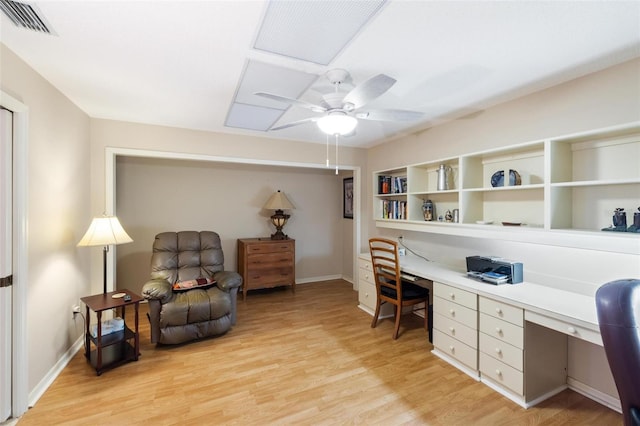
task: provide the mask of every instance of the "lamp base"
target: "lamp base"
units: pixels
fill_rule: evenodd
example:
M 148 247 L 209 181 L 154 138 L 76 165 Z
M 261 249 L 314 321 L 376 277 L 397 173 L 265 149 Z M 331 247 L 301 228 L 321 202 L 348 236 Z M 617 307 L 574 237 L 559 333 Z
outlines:
M 289 239 L 288 235 L 284 234 L 281 230 L 278 230 L 276 233 L 272 234 L 271 235 L 271 240 L 285 240 Z

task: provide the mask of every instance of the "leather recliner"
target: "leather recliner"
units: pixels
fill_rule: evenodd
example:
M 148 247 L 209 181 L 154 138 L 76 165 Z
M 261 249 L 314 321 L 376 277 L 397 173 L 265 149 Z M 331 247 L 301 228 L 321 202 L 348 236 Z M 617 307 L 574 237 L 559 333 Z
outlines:
M 236 272 L 224 271 L 224 258 L 219 235 L 210 231 L 161 232 L 155 238 L 151 260 L 151 280 L 144 284 L 142 294 L 148 301 L 152 343 L 176 344 L 226 333 L 236 322 L 236 305 L 238 288 L 242 285 L 242 277 Z M 176 291 L 174 285 L 208 278 L 209 282 L 207 287 Z
M 640 426 L 640 279 L 621 279 L 602 285 L 596 292 L 596 303 L 599 326 L 607 359 L 619 394 L 625 426 Z

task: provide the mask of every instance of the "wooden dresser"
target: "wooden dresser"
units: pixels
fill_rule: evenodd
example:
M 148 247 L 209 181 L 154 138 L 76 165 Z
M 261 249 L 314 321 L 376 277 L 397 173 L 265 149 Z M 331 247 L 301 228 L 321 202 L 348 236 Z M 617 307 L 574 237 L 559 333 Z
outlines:
M 243 300 L 245 300 L 248 290 L 263 288 L 270 288 L 279 286 L 290 285 L 295 293 L 295 240 L 291 239 L 283 240 L 274 240 L 266 238 L 256 238 L 238 239 L 237 271 L 243 276 Z

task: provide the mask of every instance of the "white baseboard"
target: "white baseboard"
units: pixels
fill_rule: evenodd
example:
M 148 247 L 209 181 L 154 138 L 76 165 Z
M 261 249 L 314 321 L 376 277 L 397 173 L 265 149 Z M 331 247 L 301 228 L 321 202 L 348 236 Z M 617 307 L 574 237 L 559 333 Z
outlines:
M 315 277 L 301 279 L 297 279 L 296 281 L 296 285 L 301 284 L 311 283 L 321 281 L 327 281 L 331 280 L 344 279 L 342 275 L 336 275 L 338 274 L 334 275 L 331 275 Z
M 570 377 L 567 377 L 567 383 L 569 388 L 599 403 L 608 407 L 617 412 L 622 413 L 620 400 L 576 380 Z
M 28 401 L 28 406 L 33 407 L 39 399 L 46 391 L 75 355 L 84 345 L 84 334 L 77 339 L 77 340 L 63 355 L 29 394 Z

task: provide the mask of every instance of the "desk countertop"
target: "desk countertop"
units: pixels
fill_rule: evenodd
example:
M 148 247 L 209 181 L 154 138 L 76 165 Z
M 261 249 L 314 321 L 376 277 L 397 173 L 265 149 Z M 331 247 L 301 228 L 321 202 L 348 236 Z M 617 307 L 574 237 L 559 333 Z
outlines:
M 466 290 L 520 307 L 527 311 L 570 324 L 585 328 L 599 334 L 599 328 L 596 309 L 595 298 L 577 293 L 562 290 L 543 285 L 526 282 L 515 284 L 494 285 L 474 280 L 466 276 L 466 270 L 459 270 L 434 262 L 428 261 L 416 256 L 408 255 L 400 257 L 401 267 L 404 272 Z M 367 254 L 363 254 L 364 258 L 369 258 Z

